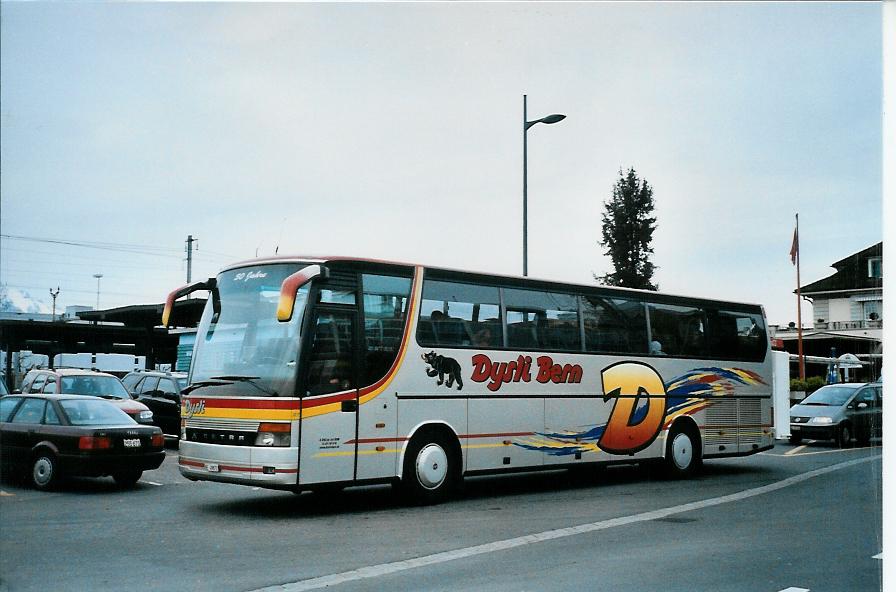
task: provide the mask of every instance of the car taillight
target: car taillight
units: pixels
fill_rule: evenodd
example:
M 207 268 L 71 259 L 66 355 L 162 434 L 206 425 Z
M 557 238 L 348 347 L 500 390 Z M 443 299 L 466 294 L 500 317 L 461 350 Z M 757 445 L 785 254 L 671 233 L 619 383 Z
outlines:
M 84 450 L 109 449 L 112 447 L 112 441 L 110 437 L 104 436 L 81 436 L 79 439 L 79 449 Z
M 164 447 L 164 434 L 158 433 L 152 435 L 151 443 L 153 447 Z

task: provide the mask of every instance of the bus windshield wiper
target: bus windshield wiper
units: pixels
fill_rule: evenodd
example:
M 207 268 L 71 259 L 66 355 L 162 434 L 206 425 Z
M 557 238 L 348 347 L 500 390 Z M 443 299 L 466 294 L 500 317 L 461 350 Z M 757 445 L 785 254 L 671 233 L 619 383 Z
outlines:
M 211 380 L 219 380 L 237 382 L 242 382 L 250 385 L 262 392 L 270 396 L 278 396 L 278 392 L 268 390 L 258 384 L 255 381 L 261 378 L 258 376 L 234 375 L 222 375 L 224 376 L 211 377 Z
M 181 390 L 181 394 L 188 394 L 194 390 L 200 388 L 212 386 L 221 386 L 233 384 L 232 382 L 216 378 L 212 378 L 208 380 L 198 381 L 190 384 Z

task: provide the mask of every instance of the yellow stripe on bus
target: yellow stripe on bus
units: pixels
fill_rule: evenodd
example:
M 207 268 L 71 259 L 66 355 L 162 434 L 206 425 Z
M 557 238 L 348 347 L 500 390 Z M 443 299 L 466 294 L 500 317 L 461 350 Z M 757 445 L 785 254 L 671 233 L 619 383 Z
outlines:
M 217 418 L 238 419 L 271 420 L 288 420 L 290 421 L 299 419 L 299 410 L 257 409 L 219 408 L 212 408 L 206 407 L 203 413 L 192 415 L 198 419 L 213 419 Z

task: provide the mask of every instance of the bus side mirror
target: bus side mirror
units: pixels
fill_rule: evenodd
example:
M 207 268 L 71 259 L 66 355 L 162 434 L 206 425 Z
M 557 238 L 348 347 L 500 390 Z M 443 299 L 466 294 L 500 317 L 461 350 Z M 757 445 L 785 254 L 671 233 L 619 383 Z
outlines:
M 162 325 L 167 328 L 171 319 L 171 315 L 175 301 L 182 297 L 197 291 L 204 290 L 214 291 L 216 283 L 215 278 L 210 278 L 203 282 L 198 282 L 183 286 L 173 291 L 168 295 L 162 315 Z
M 284 279 L 281 285 L 281 290 L 277 310 L 277 320 L 280 322 L 287 322 L 291 320 L 294 312 L 296 298 L 298 291 L 301 287 L 317 277 L 321 277 L 325 279 L 330 276 L 327 268 L 317 265 L 310 265 L 291 275 Z

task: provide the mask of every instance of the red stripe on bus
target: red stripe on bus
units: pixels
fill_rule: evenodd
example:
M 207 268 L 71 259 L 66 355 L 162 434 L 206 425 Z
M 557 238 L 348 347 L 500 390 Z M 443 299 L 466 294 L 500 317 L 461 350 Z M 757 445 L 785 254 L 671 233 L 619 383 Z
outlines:
M 520 436 L 532 436 L 536 434 L 533 432 L 518 432 L 514 433 L 498 433 L 476 434 L 472 434 L 460 435 L 457 437 L 466 439 L 477 438 L 493 438 L 497 437 Z
M 259 473 L 263 472 L 263 468 L 259 467 L 246 467 L 226 465 L 219 465 L 219 469 L 229 471 Z M 206 463 L 184 459 L 179 459 L 179 464 L 203 468 L 206 468 Z M 275 474 L 294 474 L 298 472 L 298 469 L 293 469 L 275 468 Z
M 401 437 L 399 438 L 374 438 L 364 439 L 350 440 L 345 442 L 344 444 L 361 444 L 378 443 L 397 442 L 401 442 L 409 440 L 405 437 Z
M 251 399 L 228 399 L 218 398 L 214 399 L 205 397 L 195 396 L 186 399 L 192 401 L 204 400 L 206 407 L 221 408 L 262 409 L 298 409 L 300 404 L 300 400 L 267 399 L 263 400 Z

